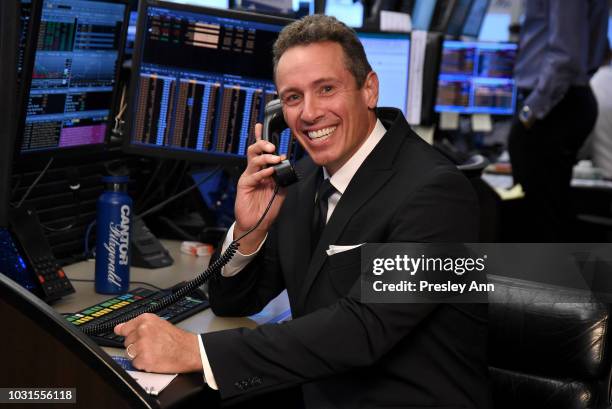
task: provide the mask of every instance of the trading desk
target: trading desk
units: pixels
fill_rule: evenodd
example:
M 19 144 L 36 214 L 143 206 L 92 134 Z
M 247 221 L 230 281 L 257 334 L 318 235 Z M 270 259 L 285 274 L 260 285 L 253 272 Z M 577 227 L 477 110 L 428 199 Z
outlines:
M 175 262 L 172 266 L 158 269 L 130 268 L 130 280 L 149 283 L 162 288 L 168 288 L 182 281 L 186 281 L 195 277 L 207 267 L 210 257 L 197 257 L 180 252 L 180 241 L 162 240 L 163 245 L 169 251 Z M 288 302 L 285 291 L 279 297 L 271 302 L 264 310 L 255 316 L 242 318 L 225 318 L 217 317 L 208 309 L 181 322 L 178 326 L 186 330 L 198 333 L 217 331 L 224 329 L 240 327 L 254 328 L 258 325 L 268 322 L 284 314 L 288 308 Z M 92 259 L 64 267 L 64 271 L 73 282 L 76 293 L 64 297 L 51 306 L 60 313 L 68 313 L 78 311 L 112 297 L 113 296 L 95 293 L 93 282 L 83 282 L 74 280 L 94 280 L 95 260 Z M 141 287 L 154 288 L 139 284 L 131 284 L 130 289 Z M 109 348 L 114 353 L 118 350 L 114 348 Z
M 220 399 L 218 393 L 206 386 L 201 373 L 180 374 L 157 397 L 147 396 L 149 402 L 141 407 L 193 407 L 204 403 L 207 408 L 218 407 Z M 287 293 L 282 293 L 261 312 L 252 317 L 238 318 L 224 318 L 216 317 L 209 308 L 179 323 L 179 327 L 195 333 L 209 332 L 238 327 L 252 328 L 264 323 L 278 321 L 280 317 L 286 317 L 288 309 Z M 204 270 L 209 261 L 208 257 L 196 257 L 181 253 L 179 249 L 180 243 L 173 241 L 163 241 L 164 245 L 170 252 L 175 261 L 172 266 L 153 270 L 131 267 L 130 278 L 131 282 L 138 281 L 149 283 L 162 288 L 170 287 L 179 282 L 191 279 Z M 65 313 L 78 311 L 112 297 L 94 292 L 94 282 L 76 280 L 94 280 L 95 261 L 91 260 L 67 266 L 63 269 L 73 282 L 76 292 L 59 300 L 51 306 L 56 312 Z M 41 363 L 39 358 L 28 361 L 27 356 L 23 356 L 21 361 L 16 359 L 7 366 L 14 371 L 47 372 L 52 373 L 64 370 L 66 364 L 62 360 L 56 359 L 60 363 L 53 363 L 53 356 Z M 110 355 L 125 355 L 125 349 L 103 347 L 102 350 Z M 38 351 L 42 345 L 34 343 L 23 347 L 23 351 L 15 353 L 27 355 L 27 351 Z M 123 386 L 128 383 L 128 388 L 136 389 L 136 396 L 145 392 L 129 380 L 123 380 Z M 22 336 L 24 344 L 36 340 L 37 336 Z M 13 325 L 18 326 L 28 319 L 14 318 Z M 13 348 L 20 349 L 21 342 L 17 341 L 11 344 Z M 148 287 L 142 284 L 132 284 L 129 288 Z M 88 393 L 94 393 L 85 389 L 79 393 L 83 397 Z M 121 370 L 110 368 L 122 377 Z M 34 387 L 43 385 L 18 385 L 22 387 Z M 6 353 L 7 359 L 11 360 L 11 353 Z M 101 356 L 102 365 L 107 357 Z M 87 367 L 81 373 L 87 375 Z M 14 379 L 25 379 L 15 375 Z M 86 341 L 83 348 L 88 349 Z M 35 378 L 45 380 L 44 376 Z M 36 329 L 26 333 L 35 333 Z M 70 407 L 82 407 L 78 404 Z M 91 378 L 97 377 L 90 373 Z M 77 343 L 76 347 L 83 347 Z M 97 364 L 92 367 L 101 367 Z M 132 402 L 129 406 L 135 407 Z

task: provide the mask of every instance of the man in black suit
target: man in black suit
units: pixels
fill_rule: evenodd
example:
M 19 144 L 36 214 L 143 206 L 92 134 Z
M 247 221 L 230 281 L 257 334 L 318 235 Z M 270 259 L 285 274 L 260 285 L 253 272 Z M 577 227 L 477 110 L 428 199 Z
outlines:
M 244 316 L 256 313 L 286 288 L 294 319 L 279 325 L 264 325 L 252 330 L 242 328 L 205 334 L 198 339 L 152 316 L 139 317 L 115 330 L 126 337 L 136 367 L 156 371 L 204 370 L 205 378 L 226 399 L 237 399 L 301 385 L 305 406 L 317 408 L 391 408 L 488 408 L 486 353 L 486 306 L 479 305 L 363 303 L 360 296 L 360 250 L 356 248 L 329 256 L 326 251 L 334 246 L 352 246 L 367 242 L 468 242 L 477 240 L 477 203 L 468 181 L 451 164 L 411 131 L 399 109 L 377 109 L 378 81 L 354 32 L 331 17 L 309 16 L 284 28 L 275 45 L 275 79 L 286 121 L 309 156 L 296 165 L 303 180 L 280 192 L 260 227 L 240 241 L 240 252 L 222 271 L 223 276 L 209 284 L 212 311 L 221 316 Z M 273 196 L 272 164 L 280 162 L 273 145 L 260 139 L 248 149 L 248 165 L 238 184 L 234 223 L 224 246 L 254 226 Z

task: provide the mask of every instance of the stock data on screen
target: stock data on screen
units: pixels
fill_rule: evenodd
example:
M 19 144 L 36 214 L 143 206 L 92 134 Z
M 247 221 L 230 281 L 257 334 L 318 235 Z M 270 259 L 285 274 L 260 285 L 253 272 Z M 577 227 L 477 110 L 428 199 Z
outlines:
M 447 111 L 470 114 L 475 113 L 485 113 L 499 115 L 511 115 L 514 110 L 516 95 L 516 86 L 513 77 L 513 70 L 517 49 L 516 44 L 504 43 L 497 43 L 445 41 L 439 77 L 437 94 L 436 111 L 441 112 Z
M 283 26 L 247 19 L 242 20 L 231 15 L 204 14 L 183 10 L 148 7 L 140 58 L 137 63 L 138 77 L 134 94 L 135 102 L 131 132 L 131 144 L 167 150 L 212 154 L 222 156 L 243 157 L 249 144 L 254 141 L 254 124 L 263 121 L 263 109 L 266 103 L 278 96 L 272 78 L 271 47 Z M 289 132 L 283 132 L 279 148 L 280 153 L 289 154 L 293 141 Z
M 27 104 L 27 109 L 21 151 L 26 152 L 104 143 L 111 109 L 114 89 L 118 69 L 119 47 L 126 5 L 117 3 L 100 1 L 70 0 L 44 0 L 40 25 L 38 32 L 31 83 Z

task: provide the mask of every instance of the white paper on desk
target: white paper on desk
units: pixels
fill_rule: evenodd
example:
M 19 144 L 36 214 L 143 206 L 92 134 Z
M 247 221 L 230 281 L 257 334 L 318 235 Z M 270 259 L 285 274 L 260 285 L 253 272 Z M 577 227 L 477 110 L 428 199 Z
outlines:
M 419 136 L 426 142 L 431 145 L 433 145 L 434 140 L 435 126 L 431 126 L 427 127 L 426 126 L 414 125 L 416 126 L 412 126 L 413 131 Z
M 492 119 L 490 114 L 472 114 L 472 130 L 475 132 L 491 132 L 493 128 L 492 123 Z
M 510 175 L 503 175 L 484 173 L 481 178 L 486 182 L 493 188 L 497 189 L 498 188 L 502 189 L 507 190 L 511 189 L 514 185 L 513 177 Z
M 152 373 L 137 371 L 132 371 L 128 370 L 128 372 L 146 392 L 152 395 L 158 395 L 163 389 L 167 387 L 170 382 L 178 375 L 176 374 L 164 374 Z
M 406 13 L 397 12 L 393 11 L 381 10 L 380 13 L 380 30 L 383 31 L 406 32 L 410 32 L 412 29 L 412 25 L 410 15 Z
M 440 112 L 440 118 L 439 125 L 441 130 L 455 130 L 459 129 L 459 112 Z
M 328 256 L 330 256 L 350 250 L 357 248 L 364 245 L 366 243 L 360 243 L 362 244 L 352 245 L 330 245 L 328 249 L 326 251 Z
M 524 198 L 525 195 L 521 185 L 518 184 L 509 189 L 494 188 L 494 189 L 502 200 L 512 200 Z

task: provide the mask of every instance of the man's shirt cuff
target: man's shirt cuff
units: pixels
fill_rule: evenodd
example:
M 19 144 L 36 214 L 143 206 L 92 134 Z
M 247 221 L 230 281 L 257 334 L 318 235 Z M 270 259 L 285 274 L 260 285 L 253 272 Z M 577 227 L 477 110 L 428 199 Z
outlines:
M 203 345 L 202 335 L 198 335 L 198 341 L 204 376 L 204 379 L 208 386 L 215 390 L 218 390 L 218 386 L 214 378 L 210 364 L 207 357 L 206 352 Z
M 227 277 L 231 277 L 235 275 L 241 271 L 258 253 L 261 249 L 266 240 L 267 235 L 262 241 L 257 249 L 253 253 L 246 255 L 238 251 L 237 251 L 232 259 L 222 268 L 221 272 L 222 276 Z M 233 236 L 235 224 L 234 222 L 229 229 L 226 236 L 222 246 L 222 254 L 229 246 L 233 240 Z
M 523 104 L 529 106 L 530 109 L 535 118 L 539 120 L 547 116 L 550 111 L 562 98 L 556 101 L 542 94 L 536 89 L 529 96 Z

